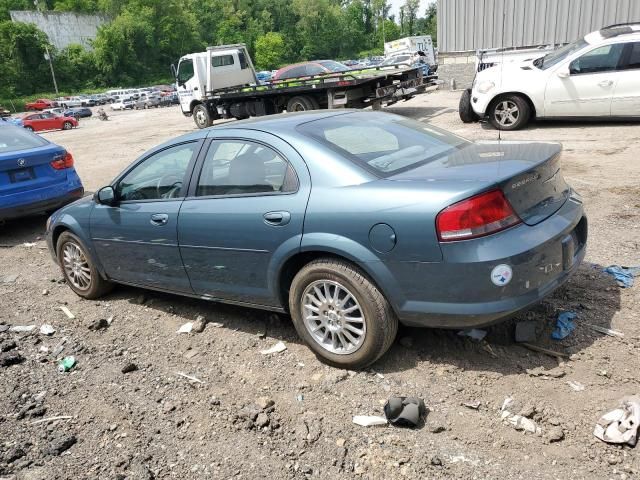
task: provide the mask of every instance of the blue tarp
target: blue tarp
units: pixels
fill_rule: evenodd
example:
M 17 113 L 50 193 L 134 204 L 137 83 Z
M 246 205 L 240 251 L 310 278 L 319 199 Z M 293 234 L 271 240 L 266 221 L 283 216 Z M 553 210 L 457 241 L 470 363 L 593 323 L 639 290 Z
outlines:
M 622 288 L 628 288 L 634 285 L 634 277 L 640 276 L 640 267 L 628 267 L 613 265 L 602 270 L 606 273 L 614 277 L 618 284 Z
M 556 340 L 561 340 L 565 338 L 575 329 L 575 325 L 573 321 L 577 316 L 576 312 L 570 311 L 564 311 L 559 314 L 557 320 L 556 327 L 552 333 L 551 337 Z

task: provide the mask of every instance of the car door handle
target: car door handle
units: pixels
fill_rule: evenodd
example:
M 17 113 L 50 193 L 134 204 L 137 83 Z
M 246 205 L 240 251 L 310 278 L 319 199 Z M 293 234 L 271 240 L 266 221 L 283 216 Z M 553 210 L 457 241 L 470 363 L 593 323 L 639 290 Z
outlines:
M 153 214 L 150 219 L 150 222 L 152 225 L 159 226 L 167 225 L 169 217 L 167 214 Z
M 277 226 L 281 226 L 285 225 L 289 223 L 291 218 L 291 214 L 286 211 L 276 211 L 272 212 L 268 212 L 263 215 L 265 222 L 269 225 Z
M 598 85 L 602 87 L 608 87 L 612 85 L 613 83 L 613 81 L 609 80 L 604 80 L 598 83 Z

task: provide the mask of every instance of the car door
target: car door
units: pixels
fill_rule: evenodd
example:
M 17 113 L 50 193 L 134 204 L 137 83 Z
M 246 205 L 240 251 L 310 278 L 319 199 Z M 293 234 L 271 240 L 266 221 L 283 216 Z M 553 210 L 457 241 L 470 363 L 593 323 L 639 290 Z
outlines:
M 623 44 L 618 43 L 597 47 L 568 62 L 563 63 L 550 73 L 545 92 L 545 117 L 577 117 L 610 116 L 612 98 L 619 76 L 618 68 L 623 50 Z
M 635 42 L 626 44 L 623 61 L 619 73 L 619 77 L 613 93 L 611 112 L 611 116 L 640 116 L 640 42 Z
M 261 132 L 236 131 L 229 129 L 221 132 L 205 147 L 194 173 L 189 193 L 180 211 L 178 230 L 180 251 L 194 291 L 203 296 L 235 302 L 273 306 L 280 306 L 275 272 L 279 271 L 278 266 L 287 256 L 299 251 L 302 234 L 304 217 L 311 186 L 306 164 L 295 150 L 276 136 Z
M 99 259 L 109 277 L 117 281 L 171 291 L 192 292 L 181 258 L 177 243 L 177 229 L 178 215 L 187 186 L 186 182 L 202 142 L 195 140 L 176 144 L 156 151 L 140 160 L 113 184 L 117 203 L 112 206 L 96 204 L 92 211 L 90 222 L 91 236 Z
M 40 122 L 42 130 L 49 130 L 61 128 L 60 123 L 56 116 L 51 113 L 47 112 L 39 114 L 41 118 Z
M 30 126 L 32 127 L 34 131 L 40 131 L 45 129 L 45 126 L 43 122 L 41 114 L 36 114 L 28 116 L 24 119 L 30 121 Z

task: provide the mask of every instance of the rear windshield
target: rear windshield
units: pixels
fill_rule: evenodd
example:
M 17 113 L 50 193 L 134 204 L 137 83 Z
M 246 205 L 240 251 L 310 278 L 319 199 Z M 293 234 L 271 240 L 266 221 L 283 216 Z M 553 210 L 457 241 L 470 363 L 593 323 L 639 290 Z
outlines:
M 35 134 L 29 132 L 22 128 L 11 126 L 0 126 L 0 154 L 10 152 L 34 148 L 47 145 L 47 141 Z
M 342 72 L 347 71 L 350 69 L 343 64 L 342 64 L 335 61 L 327 60 L 322 60 L 324 61 L 319 61 L 317 62 L 327 69 L 332 72 Z
M 366 113 L 362 112 L 335 116 L 305 123 L 297 127 L 300 132 L 310 137 L 378 176 L 387 177 L 415 168 L 447 155 L 470 144 L 467 140 L 435 127 L 395 115 Z

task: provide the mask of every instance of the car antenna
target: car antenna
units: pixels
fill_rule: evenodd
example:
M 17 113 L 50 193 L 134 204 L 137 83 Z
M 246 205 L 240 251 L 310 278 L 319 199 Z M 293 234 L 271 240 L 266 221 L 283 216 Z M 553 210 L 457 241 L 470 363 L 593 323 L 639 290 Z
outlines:
M 504 6 L 502 18 L 501 44 L 501 56 L 502 56 L 500 64 L 500 80 L 502 85 L 503 75 L 505 47 L 504 42 L 505 44 L 504 35 L 505 29 L 506 7 L 506 3 Z M 501 129 L 498 129 L 498 141 L 501 142 Z

